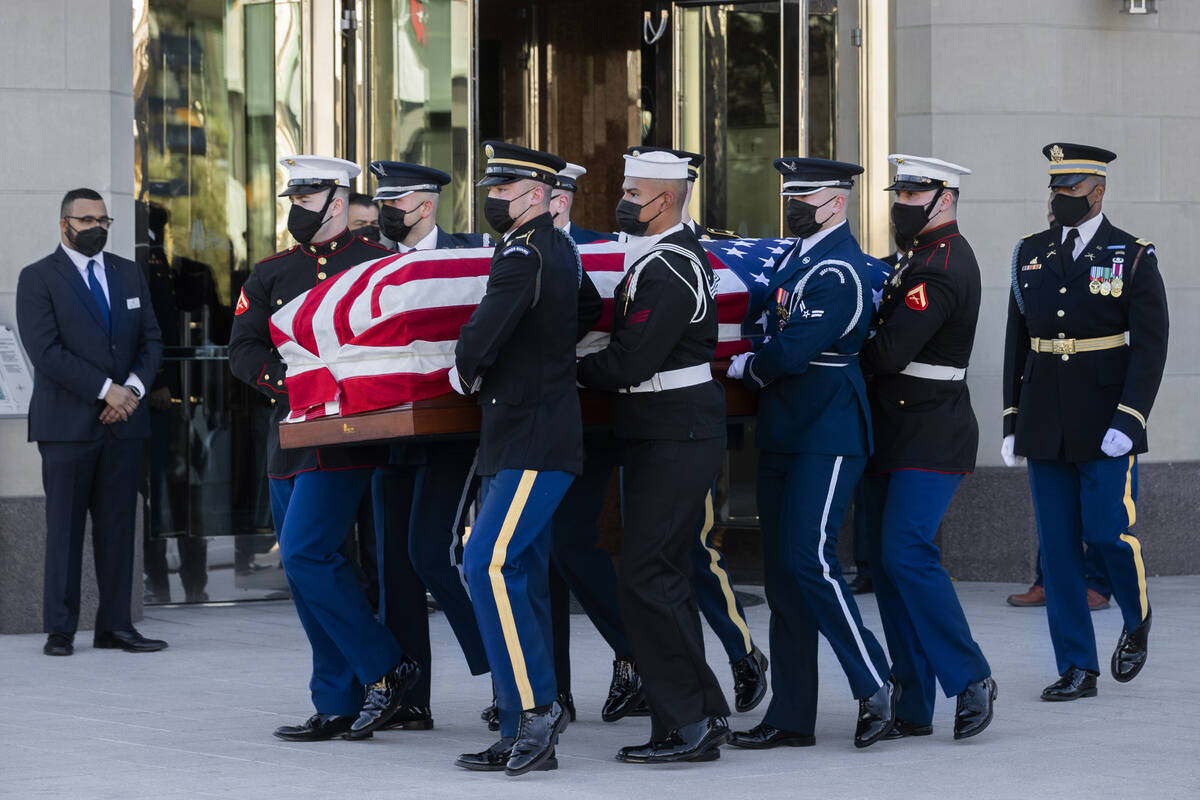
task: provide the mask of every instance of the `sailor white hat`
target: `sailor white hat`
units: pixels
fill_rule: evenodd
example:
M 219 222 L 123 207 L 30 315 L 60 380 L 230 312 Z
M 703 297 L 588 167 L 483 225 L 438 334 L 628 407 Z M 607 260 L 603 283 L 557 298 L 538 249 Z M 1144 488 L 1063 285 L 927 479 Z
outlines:
M 646 178 L 665 180 L 687 180 L 689 160 L 676 156 L 669 152 L 659 151 L 648 151 L 633 155 L 627 154 L 623 156 L 625 160 L 625 177 Z

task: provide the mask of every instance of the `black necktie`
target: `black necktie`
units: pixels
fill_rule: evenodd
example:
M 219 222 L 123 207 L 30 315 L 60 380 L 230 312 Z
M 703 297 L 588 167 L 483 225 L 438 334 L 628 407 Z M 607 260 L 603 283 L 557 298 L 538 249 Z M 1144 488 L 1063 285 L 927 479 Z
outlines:
M 1080 238 L 1078 228 L 1071 228 L 1068 232 L 1064 243 L 1065 253 L 1065 260 L 1067 264 L 1073 267 L 1075 264 L 1075 258 L 1074 253 L 1076 241 Z

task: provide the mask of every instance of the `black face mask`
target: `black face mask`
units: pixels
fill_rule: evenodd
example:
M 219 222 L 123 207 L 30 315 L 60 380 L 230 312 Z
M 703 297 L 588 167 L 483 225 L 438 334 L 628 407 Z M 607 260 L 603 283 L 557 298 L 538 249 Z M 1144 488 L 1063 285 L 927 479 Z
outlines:
M 802 200 L 794 199 L 789 199 L 786 208 L 786 219 L 790 233 L 801 239 L 805 239 L 817 233 L 829 218 L 819 223 L 816 219 L 816 212 L 833 200 L 836 196 L 817 206 L 812 205 Z
M 662 192 L 641 205 L 622 198 L 617 205 L 615 215 L 619 229 L 630 236 L 644 236 L 651 222 L 663 213 L 662 211 L 645 221 L 640 221 L 640 216 L 645 207 L 662 196 Z
M 1050 208 L 1056 222 L 1065 227 L 1075 227 L 1090 212 L 1092 205 L 1087 198 L 1090 193 L 1080 196 L 1073 196 L 1057 193 L 1052 197 Z
M 369 225 L 358 228 L 354 232 L 355 234 L 370 241 L 377 242 L 380 240 L 381 229 L 379 225 Z
M 928 205 L 911 205 L 893 202 L 890 213 L 896 236 L 898 242 L 905 241 L 911 244 L 928 223 L 930 218 L 931 212 L 941 195 L 940 188 Z
M 384 204 L 380 212 L 380 224 L 379 228 L 388 238 L 397 243 L 402 243 L 411 231 L 415 224 L 408 224 L 406 220 L 409 214 L 418 209 L 407 211 Z
M 510 199 L 491 197 L 486 198 L 484 205 L 484 217 L 491 227 L 503 236 L 513 225 L 517 215 L 511 215 L 511 203 L 516 200 L 532 192 L 536 187 L 532 187 L 525 192 Z M 528 205 L 524 211 L 528 211 Z
M 335 190 L 331 188 L 328 192 L 327 199 L 319 212 L 310 210 L 294 203 L 290 210 L 287 225 L 288 230 L 296 241 L 302 244 L 310 243 L 326 220 L 325 215 L 334 197 Z
M 73 249 L 85 256 L 90 258 L 102 251 L 106 243 L 108 231 L 100 225 L 80 230 L 74 229 L 68 220 L 67 227 L 67 238 Z

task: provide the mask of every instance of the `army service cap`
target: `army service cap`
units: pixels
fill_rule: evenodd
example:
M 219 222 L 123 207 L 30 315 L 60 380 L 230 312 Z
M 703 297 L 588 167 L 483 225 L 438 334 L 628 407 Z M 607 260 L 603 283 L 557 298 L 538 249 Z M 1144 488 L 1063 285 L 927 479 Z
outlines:
M 377 188 L 373 200 L 382 201 L 399 199 L 417 191 L 440 193 L 442 187 L 451 182 L 451 175 L 437 169 L 411 163 L 392 161 L 372 161 L 368 169 L 377 176 Z
M 484 143 L 484 154 L 488 160 L 485 169 L 485 176 L 476 186 L 483 187 L 505 184 L 524 179 L 539 181 L 554 187 L 558 181 L 558 172 L 566 167 L 566 161 L 552 154 L 513 144 L 492 140 Z
M 289 171 L 289 178 L 286 188 L 278 195 L 282 197 L 303 194 L 311 194 L 332 187 L 351 188 L 351 181 L 360 174 L 361 170 L 357 164 L 340 158 L 314 155 L 296 155 L 279 159 L 279 163 Z
M 558 172 L 555 187 L 557 189 L 573 192 L 577 191 L 577 183 L 578 179 L 587 173 L 587 169 L 579 165 L 567 162 L 565 167 Z
M 1042 151 L 1049 162 L 1050 187 L 1073 187 L 1090 175 L 1106 177 L 1108 163 L 1116 159 L 1116 154 L 1106 149 L 1088 145 L 1063 142 L 1055 142 L 1045 146 Z
M 918 192 L 934 190 L 943 188 L 958 189 L 960 185 L 960 176 L 971 174 L 971 169 L 941 159 L 901 154 L 892 154 L 887 157 L 891 163 L 897 167 L 894 182 L 884 191 L 903 191 Z
M 865 170 L 861 165 L 818 158 L 804 158 L 777 158 L 772 165 L 783 176 L 782 196 L 805 196 L 829 187 L 840 188 L 853 188 L 855 176 L 860 174 Z

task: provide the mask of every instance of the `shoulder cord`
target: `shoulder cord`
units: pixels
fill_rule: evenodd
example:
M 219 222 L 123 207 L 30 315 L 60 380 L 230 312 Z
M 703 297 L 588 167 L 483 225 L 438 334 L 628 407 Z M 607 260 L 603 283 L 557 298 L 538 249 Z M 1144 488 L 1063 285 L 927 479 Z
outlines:
M 816 264 L 803 275 L 796 285 L 793 291 L 793 303 L 798 305 L 802 297 L 804 289 L 809 279 L 815 274 L 820 274 L 822 267 L 829 266 L 844 267 L 853 279 L 856 290 L 856 310 L 849 323 L 841 335 L 845 336 L 853 330 L 861 317 L 864 308 L 862 283 L 852 266 L 847 262 L 835 259 L 826 259 Z
M 1017 241 L 1013 251 L 1011 266 L 1011 285 L 1014 298 L 1020 313 L 1025 316 L 1025 306 L 1019 283 L 1018 272 L 1019 253 L 1024 239 Z

